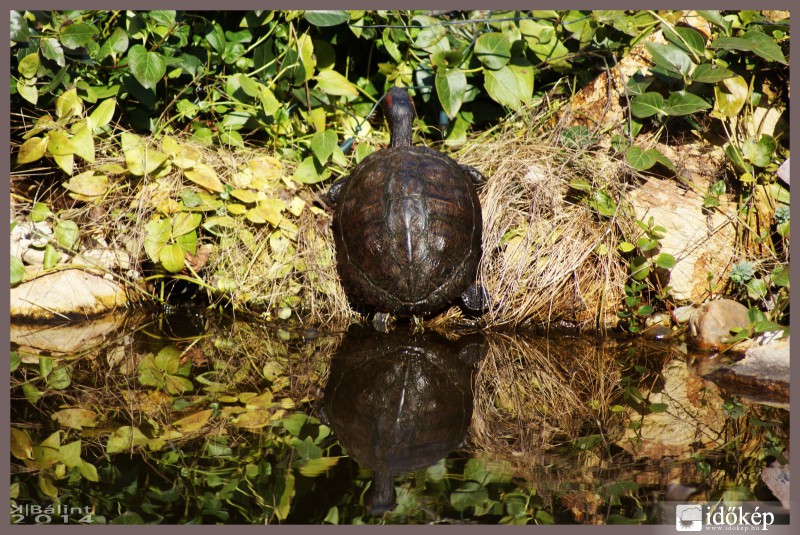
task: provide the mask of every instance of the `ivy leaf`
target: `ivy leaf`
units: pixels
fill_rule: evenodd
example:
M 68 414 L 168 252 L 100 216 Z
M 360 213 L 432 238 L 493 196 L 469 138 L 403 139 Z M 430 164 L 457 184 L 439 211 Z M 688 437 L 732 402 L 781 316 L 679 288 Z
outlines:
M 313 184 L 321 181 L 323 178 L 318 171 L 312 157 L 307 157 L 298 165 L 291 179 L 304 184 Z
M 635 145 L 631 145 L 625 152 L 626 160 L 632 168 L 642 171 L 651 168 L 657 161 L 657 156 L 651 151 L 653 150 L 644 151 L 639 147 Z
M 752 137 L 748 138 L 742 146 L 742 153 L 745 158 L 755 165 L 761 167 L 766 167 L 772 161 L 772 157 L 776 149 L 776 143 L 773 137 L 768 135 L 762 135 L 758 141 Z
M 656 65 L 668 71 L 683 75 L 688 74 L 694 64 L 688 54 L 674 45 L 648 42 L 644 45 L 650 53 L 653 61 Z
M 24 142 L 19 151 L 17 157 L 17 163 L 20 164 L 28 163 L 39 160 L 40 158 L 44 156 L 49 142 L 49 137 L 33 137 Z
M 438 69 L 435 78 L 435 82 L 437 94 L 444 111 L 451 120 L 456 116 L 462 104 L 466 92 L 467 82 L 466 75 L 459 69 Z
M 342 10 L 316 10 L 312 11 L 306 11 L 303 15 L 306 20 L 314 26 L 325 27 L 335 26 L 343 23 L 349 20 L 350 17 L 348 11 Z
M 631 112 L 635 117 L 645 118 L 656 114 L 663 113 L 664 100 L 661 94 L 654 92 L 648 92 L 634 97 L 631 102 Z
M 40 65 L 40 60 L 38 52 L 35 52 L 26 56 L 19 61 L 18 68 L 20 75 L 26 78 L 34 78 Z
M 474 49 L 477 59 L 489 69 L 496 70 L 501 68 L 509 63 L 511 59 L 511 43 L 505 34 L 498 32 L 488 32 L 479 36 L 475 42 Z
M 521 105 L 530 98 L 533 90 L 533 69 L 529 66 L 507 65 L 501 69 L 484 71 L 485 85 L 488 93 L 495 101 L 516 111 L 521 111 Z
M 71 177 L 67 182 L 63 183 L 63 186 L 70 191 L 82 197 L 96 197 L 105 194 L 108 188 L 108 180 L 105 174 L 95 175 L 92 169 Z
M 697 66 L 691 74 L 691 78 L 693 82 L 708 83 L 715 83 L 734 76 L 735 74 L 728 69 L 714 64 L 703 63 Z
M 10 257 L 10 283 L 12 286 L 17 284 L 23 280 L 25 273 L 25 269 L 24 265 L 20 259 L 16 257 Z
M 667 102 L 662 110 L 669 115 L 675 116 L 691 114 L 701 110 L 710 108 L 712 106 L 702 98 L 694 94 L 683 91 L 675 91 L 671 93 Z
M 69 49 L 76 49 L 85 46 L 93 40 L 94 36 L 98 33 L 98 29 L 93 25 L 83 22 L 78 22 L 65 27 L 61 33 L 60 38 L 62 45 Z
M 79 236 L 79 228 L 75 222 L 68 220 L 62 220 L 64 221 L 59 221 L 55 228 L 55 235 L 58 243 L 63 249 L 72 250 L 77 241 Z
M 24 43 L 29 41 L 29 29 L 23 11 L 12 10 L 10 13 L 10 40 L 16 43 Z
M 215 170 L 206 164 L 200 163 L 196 163 L 191 169 L 184 171 L 186 178 L 199 185 L 210 192 L 220 193 L 224 191 L 224 187 Z
M 46 58 L 56 62 L 59 67 L 65 67 L 65 62 L 64 53 L 60 43 L 54 38 L 45 38 L 40 40 L 40 48 L 42 55 Z
M 333 70 L 326 70 L 319 73 L 313 78 L 317 80 L 317 87 L 323 92 L 329 95 L 358 97 L 358 90 L 356 86 L 341 74 Z
M 200 225 L 202 218 L 201 214 L 186 212 L 177 213 L 172 220 L 171 227 L 172 225 L 171 236 L 173 239 L 177 238 L 194 230 Z
M 157 52 L 149 52 L 143 45 L 134 45 L 128 52 L 128 61 L 131 72 L 139 83 L 146 89 L 150 89 L 160 81 L 164 76 L 166 72 L 166 61 L 163 55 Z
M 313 135 L 311 141 L 311 147 L 313 152 L 320 164 L 324 164 L 332 154 L 337 144 L 338 139 L 335 131 L 329 129 L 322 132 L 318 132 Z
M 741 39 L 753 44 L 752 52 L 769 61 L 775 61 L 785 65 L 787 62 L 780 46 L 769 36 L 759 31 L 752 30 L 745 33 Z
M 705 53 L 705 38 L 697 31 L 691 28 L 679 27 L 672 27 L 662 24 L 661 27 L 667 40 L 674 45 L 687 52 L 692 53 L 698 58 L 703 58 Z
M 159 251 L 159 260 L 165 269 L 171 273 L 178 273 L 184 268 L 184 259 L 185 255 L 183 250 L 179 244 L 174 243 L 166 245 Z
M 735 117 L 741 110 L 746 102 L 749 91 L 749 87 L 747 81 L 741 76 L 737 75 L 723 80 L 721 84 L 715 84 L 715 96 L 717 109 L 723 114 L 728 117 Z
M 16 83 L 16 88 L 18 93 L 27 101 L 36 106 L 39 94 L 37 88 L 33 85 L 28 85 L 28 83 L 36 82 L 34 80 L 30 80 L 26 81 L 22 79 L 18 79 Z
M 95 131 L 109 124 L 112 118 L 116 108 L 116 99 L 110 98 L 102 101 L 89 116 L 89 126 Z

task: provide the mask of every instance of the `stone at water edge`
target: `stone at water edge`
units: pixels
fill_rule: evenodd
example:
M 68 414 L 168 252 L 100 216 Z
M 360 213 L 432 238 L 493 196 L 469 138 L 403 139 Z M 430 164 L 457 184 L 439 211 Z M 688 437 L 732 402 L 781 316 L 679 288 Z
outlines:
M 781 165 L 777 171 L 777 175 L 786 185 L 790 185 L 790 158 L 787 158 Z
M 694 312 L 689 321 L 691 342 L 696 348 L 718 350 L 725 347 L 724 341 L 732 338 L 731 329 L 736 328 L 747 328 L 749 323 L 748 310 L 745 306 L 731 299 L 721 299 L 705 303 Z

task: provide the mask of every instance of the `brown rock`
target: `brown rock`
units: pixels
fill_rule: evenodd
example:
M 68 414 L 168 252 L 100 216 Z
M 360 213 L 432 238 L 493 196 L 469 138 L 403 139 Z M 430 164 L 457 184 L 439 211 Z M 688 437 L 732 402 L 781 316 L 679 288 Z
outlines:
M 694 346 L 703 349 L 722 349 L 726 347 L 724 341 L 732 337 L 731 330 L 735 328 L 746 328 L 749 323 L 748 311 L 745 306 L 731 299 L 721 299 L 707 302 L 696 310 L 689 322 L 691 341 Z

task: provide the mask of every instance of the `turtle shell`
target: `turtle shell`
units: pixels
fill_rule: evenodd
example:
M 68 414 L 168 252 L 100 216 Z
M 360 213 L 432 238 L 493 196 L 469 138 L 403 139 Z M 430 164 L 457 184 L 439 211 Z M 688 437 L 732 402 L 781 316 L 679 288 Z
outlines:
M 484 341 L 477 334 L 452 342 L 435 333 L 411 334 L 402 330 L 386 334 L 356 327 L 350 330 L 334 356 L 322 403 L 330 425 L 349 454 L 363 466 L 379 472 L 395 474 L 431 465 L 458 447 L 464 439 L 472 413 L 472 380 Z
M 481 253 L 481 211 L 477 192 L 471 177 L 456 161 L 441 153 L 424 147 L 398 146 L 384 149 L 370 155 L 353 170 L 339 195 L 334 216 L 334 233 L 339 274 L 345 290 L 353 304 L 372 307 L 377 311 L 403 315 L 424 315 L 438 311 L 453 301 L 474 282 Z

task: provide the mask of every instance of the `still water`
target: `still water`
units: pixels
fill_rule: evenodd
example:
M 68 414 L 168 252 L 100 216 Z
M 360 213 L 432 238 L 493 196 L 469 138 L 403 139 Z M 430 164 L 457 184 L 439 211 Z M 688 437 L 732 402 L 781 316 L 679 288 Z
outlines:
M 788 410 L 747 401 L 698 376 L 698 367 L 707 366 L 707 356 L 690 354 L 681 343 L 557 333 L 547 335 L 396 330 L 388 334 L 354 326 L 346 332 L 324 332 L 300 325 L 268 323 L 181 310 L 167 315 L 126 314 L 81 323 L 11 326 L 11 523 L 386 524 L 607 524 L 674 524 L 674 503 L 757 502 L 784 524 L 789 518 L 778 499 L 789 434 Z

